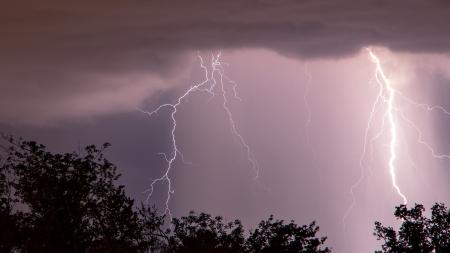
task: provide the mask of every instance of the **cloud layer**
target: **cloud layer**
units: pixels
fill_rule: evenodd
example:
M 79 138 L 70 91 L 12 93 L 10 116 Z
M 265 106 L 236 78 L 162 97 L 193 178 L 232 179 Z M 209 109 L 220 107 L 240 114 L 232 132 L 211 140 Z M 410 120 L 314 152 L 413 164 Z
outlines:
M 316 58 L 349 56 L 367 45 L 383 46 L 398 51 L 423 52 L 447 52 L 450 48 L 450 34 L 447 27 L 450 22 L 450 3 L 441 0 L 421 1 L 416 0 L 384 1 L 353 0 L 335 1 L 316 0 L 306 1 L 287 0 L 283 1 L 206 1 L 138 1 L 99 0 L 70 2 L 50 0 L 38 1 L 4 1 L 0 5 L 0 99 L 1 106 L 0 119 L 4 122 L 45 122 L 77 116 L 88 116 L 129 110 L 139 104 L 156 90 L 170 88 L 174 78 L 186 61 L 186 52 L 197 50 L 248 48 L 266 48 L 291 57 Z

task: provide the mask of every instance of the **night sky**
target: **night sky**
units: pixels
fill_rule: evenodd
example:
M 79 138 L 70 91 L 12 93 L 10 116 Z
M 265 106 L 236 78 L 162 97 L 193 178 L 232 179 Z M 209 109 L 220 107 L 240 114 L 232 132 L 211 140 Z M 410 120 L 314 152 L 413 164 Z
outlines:
M 383 69 L 396 92 L 394 113 L 397 138 L 395 166 L 396 182 L 410 205 L 417 202 L 429 207 L 435 202 L 450 204 L 450 156 L 450 105 L 450 2 L 442 0 L 416 1 L 353 0 L 335 1 L 318 0 L 252 1 L 138 1 L 98 0 L 69 2 L 44 0 L 40 1 L 0 1 L 0 131 L 40 142 L 54 152 L 68 152 L 89 144 L 113 143 L 106 156 L 118 166 L 128 193 L 138 202 L 146 200 L 151 182 L 164 174 L 167 164 L 160 152 L 170 155 L 173 148 L 171 137 L 172 122 L 170 108 L 164 108 L 151 117 L 139 110 L 152 111 L 162 104 L 173 103 L 191 87 L 206 79 L 199 56 L 211 72 L 211 57 L 221 52 L 221 65 L 227 77 L 236 82 L 237 97 L 233 97 L 233 83 L 226 81 L 227 102 L 237 130 L 249 147 L 260 174 L 256 178 L 245 148 L 233 130 L 218 86 L 213 97 L 205 92 L 194 92 L 178 106 L 176 135 L 177 143 L 185 161 L 177 157 L 169 174 L 174 192 L 168 204 L 174 216 L 186 215 L 189 210 L 204 211 L 231 219 L 240 218 L 248 228 L 270 215 L 304 224 L 316 219 L 321 228 L 320 234 L 328 236 L 327 244 L 336 252 L 370 252 L 381 245 L 372 234 L 375 220 L 394 226 L 400 224 L 393 219 L 394 207 L 403 201 L 393 186 L 389 169 L 391 129 L 386 117 L 387 103 L 373 107 L 379 93 L 375 64 L 369 55 L 368 47 L 379 57 Z M 157 183 L 153 195 L 147 200 L 163 211 L 168 183 Z

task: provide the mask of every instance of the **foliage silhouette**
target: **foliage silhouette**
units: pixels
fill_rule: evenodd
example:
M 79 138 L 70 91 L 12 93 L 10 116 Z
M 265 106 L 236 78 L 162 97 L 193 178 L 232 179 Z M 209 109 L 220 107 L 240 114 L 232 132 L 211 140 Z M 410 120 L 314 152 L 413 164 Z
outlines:
M 117 186 L 113 183 L 119 178 L 115 166 L 103 157 L 103 151 L 109 144 L 104 144 L 100 150 L 91 145 L 85 148 L 84 154 L 71 153 L 61 154 L 53 154 L 45 150 L 45 147 L 34 142 L 18 141 L 11 140 L 12 145 L 1 168 L 3 189 L 2 202 L 6 202 L 6 211 L 2 217 L 8 221 L 14 220 L 14 225 L 19 228 L 15 237 L 16 250 L 27 252 L 129 252 L 137 249 L 140 235 L 138 217 L 133 208 L 133 200 L 125 195 L 123 186 Z M 2 244 L 11 240 L 2 236 Z M 14 212 L 12 206 L 18 206 Z M 5 177 L 11 178 L 6 182 Z
M 127 196 L 123 186 L 116 183 L 121 174 L 118 174 L 115 166 L 104 157 L 104 151 L 110 144 L 105 144 L 99 148 L 92 146 L 87 146 L 84 151 L 60 154 L 49 153 L 44 146 L 33 142 L 7 138 L 10 147 L 5 149 L 5 156 L 0 157 L 0 252 L 48 252 L 90 253 L 111 252 L 147 252 L 178 253 L 199 252 L 222 253 L 309 252 L 331 252 L 324 246 L 325 238 L 316 238 L 318 227 L 313 223 L 307 226 L 299 226 L 292 222 L 287 224 L 272 217 L 261 222 L 256 229 L 246 232 L 240 221 L 226 222 L 219 216 L 214 217 L 204 213 L 196 214 L 192 212 L 187 216 L 173 219 L 170 224 L 166 224 L 167 219 L 154 208 L 143 205 L 136 207 L 133 199 Z
M 292 221 L 286 225 L 282 220 L 275 220 L 272 215 L 265 221 L 261 221 L 256 229 L 252 231 L 247 241 L 250 252 L 255 252 L 268 253 L 272 252 L 289 253 L 304 253 L 315 252 L 326 253 L 331 251 L 328 247 L 322 247 L 327 237 L 317 238 L 315 234 L 319 231 L 319 227 L 315 225 L 315 221 L 308 225 L 299 226 Z
M 375 222 L 375 230 L 374 234 L 378 240 L 383 240 L 382 250 L 376 252 L 396 252 L 409 253 L 434 252 L 439 253 L 450 252 L 450 209 L 447 209 L 443 203 L 436 203 L 431 209 L 431 219 L 424 216 L 424 205 L 416 204 L 413 208 L 409 209 L 404 205 L 397 206 L 394 214 L 397 219 L 401 219 L 402 223 L 398 232 L 391 227 L 385 227 L 379 222 Z
M 17 243 L 18 233 L 17 221 L 16 223 L 17 218 L 13 215 L 12 210 L 14 201 L 11 199 L 9 185 L 9 176 L 5 168 L 0 164 L 0 252 L 10 252 L 14 247 Z M 5 162 L 4 158 L 0 156 L 0 163 L 4 163 Z
M 257 253 L 269 253 L 273 252 L 286 253 L 324 253 L 331 252 L 329 248 L 323 246 L 326 237 L 318 238 L 315 236 L 319 229 L 314 222 L 307 226 L 298 226 L 292 221 L 288 224 L 284 224 L 283 220 L 275 220 L 271 215 L 267 220 L 261 221 L 255 230 L 249 231 L 249 235 L 245 237 L 245 231 L 240 221 L 236 220 L 232 222 L 225 223 L 220 216 L 213 217 L 209 214 L 201 213 L 197 215 L 193 211 L 187 216 L 172 220 L 174 229 L 168 241 L 168 246 L 164 251 L 170 253 L 175 252 L 180 253 L 203 252 L 226 253 L 230 252 Z
M 235 222 L 224 223 L 223 218 L 219 216 L 213 218 L 210 214 L 201 213 L 197 216 L 193 211 L 187 216 L 173 219 L 173 232 L 168 241 L 168 246 L 164 251 L 169 253 L 176 252 L 180 253 L 197 252 L 215 252 L 219 253 L 232 252 L 245 252 L 244 245 L 245 242 L 243 226 L 239 220 L 233 221 Z

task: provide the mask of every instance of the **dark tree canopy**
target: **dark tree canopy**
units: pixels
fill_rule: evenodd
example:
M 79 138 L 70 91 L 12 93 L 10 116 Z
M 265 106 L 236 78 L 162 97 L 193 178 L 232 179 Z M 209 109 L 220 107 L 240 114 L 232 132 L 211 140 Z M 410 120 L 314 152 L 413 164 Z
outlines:
M 404 205 L 397 206 L 394 214 L 397 219 L 401 219 L 402 223 L 398 231 L 395 230 L 391 227 L 385 227 L 379 222 L 375 222 L 375 234 L 378 239 L 384 241 L 381 252 L 391 252 L 414 253 L 430 252 L 443 253 L 450 252 L 450 209 L 447 209 L 445 205 L 441 203 L 436 203 L 431 209 L 431 218 L 425 217 L 424 214 L 425 209 L 422 205 L 416 204 L 413 208 L 409 209 Z
M 235 222 L 224 223 L 223 218 L 219 216 L 213 218 L 210 214 L 200 213 L 199 215 L 195 215 L 192 211 L 188 216 L 173 219 L 173 233 L 170 237 L 168 246 L 165 252 L 171 253 L 174 252 L 184 253 L 203 252 L 215 252 L 219 253 L 232 252 L 245 252 L 244 245 L 245 241 L 244 234 L 244 229 L 239 220 L 233 221 Z
M 286 225 L 283 220 L 275 220 L 273 216 L 271 216 L 265 221 L 261 221 L 256 229 L 252 231 L 247 241 L 251 253 L 255 252 L 268 253 L 272 252 L 289 253 L 309 253 L 316 252 L 325 253 L 330 252 L 330 248 L 324 247 L 324 243 L 327 237 L 317 238 L 315 234 L 319 231 L 319 227 L 315 225 L 315 221 L 308 225 L 299 226 L 292 221 Z
M 283 220 L 275 220 L 271 215 L 267 220 L 261 221 L 256 229 L 249 231 L 249 235 L 245 237 L 245 232 L 241 223 L 238 219 L 233 222 L 225 223 L 221 216 L 213 217 L 209 214 L 201 213 L 197 215 L 192 212 L 188 216 L 173 220 L 174 230 L 172 235 L 169 240 L 169 246 L 165 252 L 175 252 L 186 253 L 203 252 L 226 253 L 273 253 L 324 253 L 331 252 L 329 248 L 324 247 L 325 237 L 319 238 L 315 237 L 319 229 L 314 222 L 307 226 L 298 226 L 292 221 L 288 224 L 284 224 Z
M 133 200 L 125 195 L 123 187 L 114 185 L 119 176 L 114 165 L 104 158 L 102 152 L 109 144 L 103 145 L 101 149 L 91 146 L 86 147 L 83 154 L 74 153 L 58 154 L 53 154 L 45 150 L 45 147 L 34 142 L 15 142 L 11 140 L 12 145 L 1 168 L 2 172 L 3 191 L 8 191 L 1 195 L 11 198 L 6 205 L 9 219 L 15 219 L 18 227 L 18 234 L 15 238 L 21 250 L 28 252 L 114 252 L 129 251 L 137 247 L 139 239 L 138 218 L 133 209 Z M 6 176 L 11 180 L 5 183 Z M 16 207 L 14 211 L 12 206 Z
M 123 186 L 116 183 L 120 175 L 116 172 L 116 167 L 105 158 L 103 152 L 110 144 L 105 144 L 100 148 L 88 145 L 83 151 L 60 154 L 51 153 L 43 146 L 35 142 L 17 141 L 11 138 L 9 148 L 0 147 L 4 151 L 0 157 L 0 252 L 25 252 L 29 253 L 42 252 L 96 253 L 109 252 L 131 252 L 190 253 L 199 252 L 214 253 L 326 253 L 331 251 L 325 244 L 326 237 L 317 237 L 318 227 L 314 222 L 308 225 L 299 226 L 293 222 L 286 223 L 271 216 L 266 220 L 261 221 L 255 229 L 246 232 L 239 220 L 227 222 L 220 216 L 214 217 L 208 214 L 191 212 L 188 216 L 173 219 L 170 223 L 166 223 L 167 217 L 159 214 L 156 209 L 145 205 L 135 206 L 133 199 L 127 196 Z M 450 252 L 450 210 L 443 204 L 437 203 L 431 209 L 431 218 L 424 217 L 424 206 L 416 204 L 411 210 L 404 205 L 397 207 L 394 216 L 403 222 L 397 231 L 376 221 L 374 234 L 383 243 L 381 252 L 401 253 Z
M 13 201 L 11 197 L 9 181 L 9 177 L 8 173 L 3 165 L 6 158 L 0 155 L 0 220 L 0 252 L 8 252 L 12 250 L 16 243 L 16 239 L 18 236 L 18 225 L 14 216 L 13 215 Z
M 0 252 L 25 252 L 29 253 L 42 252 L 50 253 L 63 252 L 67 253 L 135 252 L 188 253 L 192 252 L 219 253 L 234 252 L 239 253 L 292 252 L 325 253 L 331 251 L 323 245 L 326 238 L 316 238 L 318 227 L 313 223 L 307 226 L 299 226 L 292 222 L 287 224 L 272 217 L 260 223 L 256 229 L 246 232 L 240 221 L 226 222 L 221 216 L 214 217 L 204 213 L 196 214 L 192 212 L 187 216 L 173 219 L 170 224 L 166 224 L 167 219 L 154 208 L 143 205 L 136 207 L 133 199 L 127 196 L 123 186 L 117 184 L 119 176 L 115 166 L 104 157 L 103 152 L 110 144 L 106 144 L 99 148 L 88 145 L 83 151 L 60 154 L 51 153 L 42 145 L 36 143 L 8 138 L 9 146 L 0 158 Z

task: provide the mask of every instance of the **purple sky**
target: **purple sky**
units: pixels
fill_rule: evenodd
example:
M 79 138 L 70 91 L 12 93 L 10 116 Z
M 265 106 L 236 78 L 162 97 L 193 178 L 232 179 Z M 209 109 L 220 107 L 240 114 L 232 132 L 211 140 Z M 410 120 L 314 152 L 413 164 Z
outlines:
M 128 1 L 95 1 L 71 3 L 45 0 L 38 3 L 27 1 L 6 1 L 0 4 L 0 36 L 5 39 L 0 40 L 0 130 L 47 144 L 53 151 L 70 151 L 82 145 L 107 141 L 113 144 L 107 155 L 120 167 L 128 192 L 140 201 L 152 180 L 164 173 L 165 162 L 157 153 L 170 151 L 170 114 L 165 110 L 150 119 L 135 107 L 151 110 L 164 103 L 172 103 L 191 85 L 204 78 L 197 56 L 197 50 L 205 59 L 222 47 L 227 76 L 238 83 L 237 91 L 242 100 L 230 99 L 229 105 L 239 131 L 251 148 L 261 170 L 259 180 L 255 182 L 245 151 L 230 130 L 228 119 L 219 98 L 210 99 L 206 94 L 194 94 L 183 104 L 177 117 L 177 140 L 186 160 L 193 164 L 184 164 L 177 160 L 171 173 L 175 193 L 169 203 L 174 215 L 184 215 L 190 210 L 205 211 L 231 218 L 240 218 L 250 227 L 270 214 L 300 223 L 316 220 L 335 252 L 372 252 L 379 244 L 372 235 L 374 220 L 396 225 L 392 219 L 394 207 L 402 201 L 393 188 L 387 164 L 389 157 L 389 134 L 385 133 L 376 140 L 363 158 L 365 177 L 355 189 L 355 204 L 343 225 L 342 219 L 352 202 L 350 187 L 360 178 L 364 137 L 371 108 L 378 92 L 374 72 L 374 65 L 364 47 L 373 47 L 395 89 L 417 102 L 450 108 L 450 37 L 447 26 L 450 21 L 450 5 L 444 1 L 307 1 L 283 1 L 276 4 L 269 1 L 197 1 L 187 4 L 183 1 Z M 397 105 L 422 132 L 422 137 L 407 122 L 399 120 L 398 135 L 397 182 L 410 203 L 419 202 L 429 207 L 436 201 L 450 203 L 448 159 L 435 159 L 419 137 L 438 153 L 450 154 L 450 116 L 435 110 L 428 111 L 399 99 Z M 165 185 L 158 185 L 150 201 L 163 208 Z M 383 105 L 375 118 L 370 135 L 374 136 L 382 126 Z

